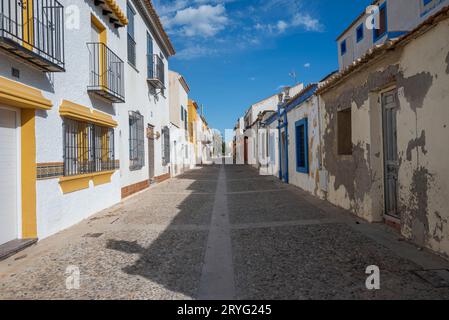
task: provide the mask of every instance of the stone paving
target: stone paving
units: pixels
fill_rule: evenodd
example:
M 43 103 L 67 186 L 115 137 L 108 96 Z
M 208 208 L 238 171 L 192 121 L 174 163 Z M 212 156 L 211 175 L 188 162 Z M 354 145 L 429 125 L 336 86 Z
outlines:
M 426 269 L 449 269 L 448 262 L 401 239 L 397 233 L 384 225 L 368 224 L 339 209 L 292 186 L 283 184 L 274 177 L 259 176 L 253 168 L 242 166 L 210 166 L 191 171 L 179 177 L 157 185 L 69 229 L 42 241 L 0 263 L 0 299 L 182 299 L 213 298 L 248 299 L 449 299 L 449 287 L 437 288 L 414 272 Z M 381 271 L 381 290 L 367 291 L 365 268 L 370 265 L 378 265 Z M 68 266 L 76 266 L 80 272 L 80 289 L 67 290 L 66 283 Z

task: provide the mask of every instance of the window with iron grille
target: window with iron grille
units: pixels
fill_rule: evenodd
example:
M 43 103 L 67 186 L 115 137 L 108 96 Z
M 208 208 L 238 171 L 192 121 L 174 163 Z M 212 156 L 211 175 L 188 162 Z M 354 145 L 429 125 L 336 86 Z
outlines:
M 129 148 L 130 170 L 138 170 L 142 168 L 145 164 L 144 155 L 144 120 L 142 115 L 138 112 L 129 112 Z
M 71 176 L 113 170 L 115 169 L 114 140 L 114 129 L 100 126 L 89 123 L 68 119 L 64 119 L 63 125 L 64 159 L 64 176 Z
M 169 164 L 170 162 L 170 132 L 168 127 L 163 127 L 162 130 L 162 161 L 164 166 Z

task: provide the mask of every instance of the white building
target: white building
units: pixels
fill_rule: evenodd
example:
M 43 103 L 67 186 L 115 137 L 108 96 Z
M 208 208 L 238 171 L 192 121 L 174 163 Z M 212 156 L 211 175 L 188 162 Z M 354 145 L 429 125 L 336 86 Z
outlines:
M 267 147 L 264 153 L 263 149 L 260 153 L 264 154 L 263 161 L 260 167 L 260 174 L 265 175 L 271 175 L 279 177 L 279 146 L 278 115 L 277 111 L 270 113 L 266 113 L 262 119 L 263 126 L 265 129 L 265 133 L 266 137 L 265 139 Z
M 188 116 L 188 94 L 190 89 L 184 78 L 179 74 L 173 71 L 169 71 L 170 111 L 170 120 L 171 160 L 171 172 L 172 176 L 178 175 L 186 170 L 193 168 L 193 163 L 191 158 L 193 146 L 189 141 L 188 130 L 188 125 L 189 121 Z
M 146 188 L 153 182 L 159 182 L 170 177 L 170 157 L 169 102 L 168 60 L 175 52 L 173 47 L 149 1 L 139 0 L 129 0 L 126 4 L 127 15 L 129 21 L 124 38 L 127 43 L 126 86 L 127 102 L 118 109 L 120 131 L 121 187 L 121 193 L 123 198 Z
M 356 19 L 349 26 L 337 39 L 339 54 L 339 63 L 340 71 L 348 67 L 356 60 L 362 57 L 371 49 L 375 46 L 380 45 L 391 39 L 397 38 L 412 30 L 444 6 L 449 5 L 449 0 L 394 0 L 390 1 L 384 0 L 373 1 L 373 5 L 379 7 L 378 11 L 364 12 Z M 376 28 L 367 29 L 367 23 L 371 26 L 372 17 L 374 17 Z
M 246 112 L 244 118 L 244 136 L 245 136 L 243 145 L 244 161 L 245 164 L 250 164 L 256 168 L 259 168 L 260 165 L 258 157 L 259 152 L 258 148 L 257 135 L 257 126 L 258 118 L 260 114 L 266 111 L 278 111 L 278 94 L 275 94 L 252 105 L 250 107 Z M 290 93 L 294 95 L 301 91 L 305 86 L 301 83 L 289 88 Z
M 167 87 L 168 83 L 161 78 L 167 71 L 167 58 L 175 53 L 150 2 L 142 0 L 130 0 L 128 11 L 126 0 L 83 1 L 67 0 L 49 0 L 44 3 L 36 1 L 25 9 L 15 0 L 4 0 L 0 9 L 3 18 L 0 28 L 0 163 L 0 245 L 18 239 L 43 239 L 86 218 L 95 213 L 119 202 L 121 198 L 148 184 L 149 170 L 148 163 L 154 162 L 154 174 L 162 177 L 169 169 L 161 164 L 161 140 L 155 139 L 154 158 L 149 160 L 148 140 L 144 137 L 147 124 L 154 125 L 154 132 L 161 132 L 161 128 L 168 124 L 168 97 L 153 88 Z M 164 65 L 147 58 L 147 45 L 152 44 L 154 54 L 161 58 Z M 126 45 L 132 29 L 136 46 Z M 146 70 L 157 70 L 150 78 Z M 22 19 L 34 23 L 19 24 Z M 129 16 L 131 8 L 135 14 L 133 18 Z M 148 92 L 159 93 L 156 98 Z
M 242 117 L 240 118 L 239 118 L 235 126 L 234 131 L 234 152 L 235 164 L 240 165 L 245 163 L 244 146 L 245 137 L 244 136 L 244 118 Z

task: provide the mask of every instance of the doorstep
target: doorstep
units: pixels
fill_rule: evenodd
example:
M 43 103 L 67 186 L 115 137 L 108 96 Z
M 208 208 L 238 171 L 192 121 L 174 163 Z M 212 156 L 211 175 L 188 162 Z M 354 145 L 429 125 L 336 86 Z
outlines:
M 38 239 L 17 239 L 8 242 L 4 244 L 0 245 L 0 261 L 1 261 L 15 254 L 36 243 Z

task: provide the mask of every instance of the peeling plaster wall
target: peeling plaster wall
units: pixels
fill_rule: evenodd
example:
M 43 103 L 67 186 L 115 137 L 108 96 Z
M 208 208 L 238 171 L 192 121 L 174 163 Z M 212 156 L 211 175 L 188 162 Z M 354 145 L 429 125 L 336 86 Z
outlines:
M 384 217 L 384 189 L 382 123 L 380 98 L 382 93 L 393 88 L 397 90 L 399 103 L 397 115 L 397 136 L 399 163 L 399 209 L 401 217 L 401 227 L 403 235 L 420 245 L 425 246 L 449 256 L 449 177 L 447 140 L 449 136 L 449 36 L 449 21 L 446 20 L 402 48 L 398 48 L 378 60 L 371 63 L 322 95 L 323 135 L 323 164 L 329 175 L 327 199 L 335 204 L 350 210 L 359 216 L 370 221 L 382 221 Z M 336 118 L 337 110 L 352 108 L 352 134 L 353 156 L 337 156 L 337 137 Z
M 402 206 L 402 233 L 408 238 L 419 244 L 449 256 L 449 164 L 448 160 L 449 152 L 447 140 L 449 136 L 449 62 L 449 20 L 446 20 L 433 29 L 404 48 L 403 56 L 401 60 L 401 67 L 404 72 L 404 78 L 411 78 L 421 75 L 419 83 L 416 83 L 409 94 L 405 91 L 405 96 L 401 98 L 401 116 L 398 120 L 408 124 L 398 137 L 402 163 L 399 178 L 401 183 L 400 194 L 400 202 Z M 419 92 L 426 93 L 420 96 Z
M 304 190 L 310 193 L 320 197 L 322 196 L 320 185 L 320 177 L 319 173 L 320 167 L 320 145 L 318 105 L 318 98 L 314 95 L 304 103 L 287 113 L 288 122 L 289 148 L 289 183 L 299 187 Z M 308 156 L 309 162 L 309 172 L 308 174 L 297 172 L 296 163 L 297 162 L 296 155 L 296 122 L 305 118 L 308 118 L 308 140 L 309 152 Z

